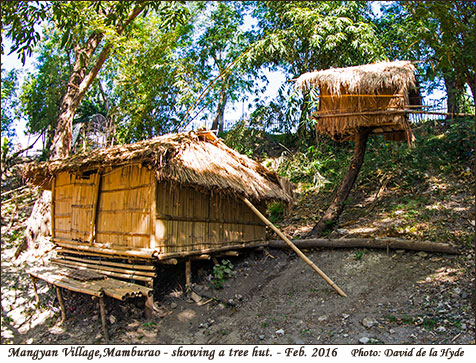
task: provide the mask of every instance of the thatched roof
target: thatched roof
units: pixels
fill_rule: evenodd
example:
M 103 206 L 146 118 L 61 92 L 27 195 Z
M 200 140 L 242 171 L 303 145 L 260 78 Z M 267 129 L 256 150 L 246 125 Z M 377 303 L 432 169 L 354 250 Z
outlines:
M 312 115 L 317 120 L 316 127 L 318 131 L 329 135 L 336 140 L 343 141 L 352 139 L 359 127 L 366 127 L 371 128 L 373 134 L 384 134 L 387 140 L 399 141 L 404 140 L 413 141 L 413 136 L 407 114 L 409 106 L 422 103 L 416 84 L 414 64 L 408 61 L 396 61 L 394 62 L 382 62 L 352 67 L 331 69 L 305 73 L 296 80 L 296 87 L 305 90 L 314 87 L 319 87 L 319 110 Z
M 392 62 L 382 62 L 358 66 L 331 69 L 309 72 L 302 75 L 296 80 L 296 86 L 300 88 L 319 87 L 325 85 L 329 90 L 331 94 L 339 96 L 343 89 L 352 94 L 373 94 L 383 89 L 408 90 L 415 85 L 415 68 L 411 61 L 396 61 Z
M 68 172 L 80 174 L 110 168 L 139 163 L 143 166 L 155 171 L 157 181 L 168 181 L 227 194 L 233 194 L 247 197 L 254 200 L 279 200 L 290 202 L 292 198 L 290 194 L 286 189 L 287 181 L 281 179 L 273 172 L 267 169 L 259 163 L 243 155 L 228 147 L 212 133 L 207 131 L 164 135 L 132 144 L 115 146 L 103 149 L 97 149 L 87 153 L 76 154 L 64 159 L 40 163 L 31 163 L 24 168 L 24 177 L 29 183 L 49 189 L 52 177 L 59 172 Z

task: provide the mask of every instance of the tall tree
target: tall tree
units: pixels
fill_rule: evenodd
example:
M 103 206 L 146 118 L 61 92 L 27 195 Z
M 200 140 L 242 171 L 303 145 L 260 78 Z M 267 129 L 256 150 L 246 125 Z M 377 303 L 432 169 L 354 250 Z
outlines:
M 118 46 L 114 57 L 109 60 L 104 77 L 105 83 L 110 91 L 111 112 L 117 120 L 117 135 L 122 142 L 132 142 L 172 131 L 178 126 L 188 106 L 196 95 L 198 85 L 195 80 L 196 66 L 185 53 L 191 42 L 190 38 L 193 34 L 192 21 L 197 13 L 194 2 L 186 4 L 191 10 L 184 23 L 163 30 L 157 25 L 161 22 L 159 14 L 150 14 L 146 18 L 138 20 L 130 36 L 134 39 L 123 46 Z
M 197 37 L 192 42 L 188 52 L 188 58 L 196 64 L 196 82 L 205 86 L 211 82 L 217 77 L 219 78 L 204 101 L 212 117 L 212 129 L 223 133 L 225 118 L 225 109 L 229 103 L 245 99 L 247 95 L 258 92 L 260 88 L 255 80 L 259 77 L 258 67 L 249 63 L 243 54 L 247 52 L 254 39 L 254 34 L 250 29 L 246 29 L 244 22 L 248 8 L 247 4 L 233 1 L 221 1 L 219 2 L 209 2 L 203 11 L 203 15 L 195 21 L 194 26 Z
M 123 2 L 109 1 L 79 2 L 75 1 L 63 2 L 38 2 L 20 1 L 2 4 L 2 37 L 4 30 L 8 37 L 12 39 L 14 51 L 20 51 L 23 58 L 30 52 L 40 37 L 35 27 L 37 21 L 46 20 L 54 22 L 56 27 L 62 34 L 61 46 L 72 50 L 74 58 L 65 93 L 61 101 L 56 130 L 52 144 L 53 151 L 51 157 L 58 158 L 68 155 L 71 145 L 72 124 L 75 113 L 81 101 L 96 77 L 99 71 L 113 49 L 113 45 L 127 37 L 131 25 L 137 17 L 148 9 L 152 8 L 163 14 L 163 24 L 175 22 L 179 15 L 183 16 L 183 10 L 177 11 L 177 4 L 168 2 L 138 1 L 127 1 Z
M 460 98 L 465 92 L 465 84 L 469 86 L 474 99 L 476 89 L 475 56 L 475 33 L 476 3 L 467 1 L 426 1 L 422 2 L 412 1 L 402 1 L 400 2 L 390 2 L 384 9 L 382 18 L 378 20 L 379 27 L 386 38 L 393 46 L 391 54 L 395 57 L 403 57 L 424 61 L 419 66 L 424 72 L 427 80 L 432 81 L 437 77 L 444 80 L 448 98 L 448 112 L 458 112 Z

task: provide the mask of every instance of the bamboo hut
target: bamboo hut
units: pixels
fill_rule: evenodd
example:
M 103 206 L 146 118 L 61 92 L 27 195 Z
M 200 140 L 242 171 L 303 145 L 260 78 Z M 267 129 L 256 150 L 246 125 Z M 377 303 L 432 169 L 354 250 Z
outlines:
M 330 69 L 305 73 L 296 80 L 296 87 L 303 89 L 308 89 L 316 86 L 319 90 L 319 100 L 318 111 L 312 114 L 316 121 L 316 128 L 318 132 L 327 134 L 337 141 L 344 141 L 353 139 L 358 128 L 363 127 L 370 127 L 372 134 L 384 134 L 386 140 L 399 141 L 403 140 L 412 141 L 413 137 L 408 117 L 408 110 L 422 104 L 415 77 L 415 68 L 411 61 L 395 61 L 393 62 L 383 62 L 351 67 Z
M 229 148 L 211 132 L 204 131 L 165 135 L 127 145 L 122 145 L 71 156 L 65 159 L 29 165 L 24 172 L 26 181 L 52 191 L 52 240 L 60 247 L 97 254 L 163 260 L 262 244 L 266 238 L 266 226 L 243 202 L 243 197 L 253 201 L 263 212 L 267 201 L 277 201 L 290 202 L 291 196 L 281 178 L 261 165 Z

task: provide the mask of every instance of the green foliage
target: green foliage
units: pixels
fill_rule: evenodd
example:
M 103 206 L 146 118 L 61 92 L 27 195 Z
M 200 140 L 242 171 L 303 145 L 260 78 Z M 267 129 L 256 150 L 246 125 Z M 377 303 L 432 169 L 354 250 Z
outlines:
M 476 13 L 475 2 L 451 1 L 446 2 L 434 1 L 419 2 L 413 1 L 402 1 L 400 2 L 390 2 L 384 9 L 384 16 L 376 21 L 382 35 L 382 40 L 389 45 L 388 54 L 392 59 L 397 58 L 424 60 L 418 66 L 427 80 L 433 80 L 437 77 L 454 80 L 458 92 L 464 93 L 464 84 L 469 83 L 474 96 L 475 80 L 475 50 L 474 33 Z
M 270 222 L 274 224 L 280 222 L 283 218 L 285 214 L 286 207 L 284 203 L 279 202 L 275 202 L 269 204 L 267 209 Z
M 1 134 L 3 138 L 9 139 L 8 142 L 11 142 L 11 138 L 15 136 L 14 124 L 16 116 L 18 101 L 17 93 L 18 87 L 18 76 L 16 70 L 12 70 L 7 73 L 2 66 L 1 75 Z
M 355 252 L 353 256 L 353 259 L 357 261 L 361 260 L 363 256 L 365 250 L 359 250 Z
M 152 14 L 145 18 L 139 20 L 131 33 L 132 40 L 117 48 L 116 56 L 109 62 L 106 76 L 109 87 L 113 89 L 111 96 L 114 104 L 112 112 L 117 122 L 117 136 L 121 142 L 132 142 L 170 132 L 177 126 L 193 96 L 194 89 L 190 87 L 193 72 L 182 58 L 178 57 L 178 48 L 186 42 L 186 38 L 190 35 L 190 28 L 185 25 L 179 25 L 171 30 L 161 29 L 160 25 L 162 20 L 158 14 Z
M 232 277 L 234 265 L 228 260 L 227 259 L 223 260 L 222 260 L 220 264 L 214 266 L 213 271 L 213 275 L 211 281 L 210 281 L 212 285 L 215 289 L 220 289 L 224 287 L 224 282 L 231 277 Z
M 346 149 L 340 146 L 322 143 L 320 148 L 312 145 L 301 151 L 297 151 L 284 159 L 280 162 L 277 170 L 280 175 L 285 177 L 294 183 L 304 183 L 311 184 L 314 188 L 331 187 L 341 178 L 350 157 L 350 155 Z
M 21 111 L 27 122 L 27 132 L 31 134 L 49 132 L 51 138 L 54 131 L 59 113 L 61 100 L 66 90 L 66 85 L 68 81 L 68 73 L 70 72 L 67 55 L 64 52 L 60 54 L 56 52 L 56 48 L 59 34 L 44 28 L 45 38 L 39 45 L 40 49 L 35 73 L 30 73 L 26 77 L 22 87 L 22 92 L 20 96 L 21 107 Z

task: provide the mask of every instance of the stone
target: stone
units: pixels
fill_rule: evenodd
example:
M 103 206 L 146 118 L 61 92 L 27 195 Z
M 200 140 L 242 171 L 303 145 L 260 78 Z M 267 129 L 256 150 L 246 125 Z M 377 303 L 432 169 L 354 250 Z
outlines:
M 258 338 L 260 340 L 264 340 L 265 338 L 265 336 L 263 335 L 259 335 Z
M 447 331 L 445 327 L 441 326 L 437 327 L 436 331 L 439 332 L 445 332 Z
M 194 292 L 192 292 L 191 295 L 191 299 L 196 303 L 200 302 L 201 301 L 201 297 L 197 294 Z
M 366 328 L 370 328 L 379 323 L 374 319 L 372 318 L 364 318 L 362 321 L 362 325 L 366 327 Z
M 275 335 L 282 336 L 285 334 L 285 333 L 283 329 L 280 329 L 275 332 L 277 334 Z
M 318 321 L 322 322 L 327 320 L 328 318 L 328 316 L 327 315 L 323 315 L 318 317 Z
M 363 344 L 366 344 L 371 340 L 367 337 L 363 337 L 359 339 L 359 342 Z
M 178 306 L 178 304 L 174 302 L 170 303 L 170 308 L 172 309 L 176 309 Z
M 421 251 L 417 253 L 417 255 L 423 258 L 428 256 L 428 254 L 426 253 L 427 252 Z

